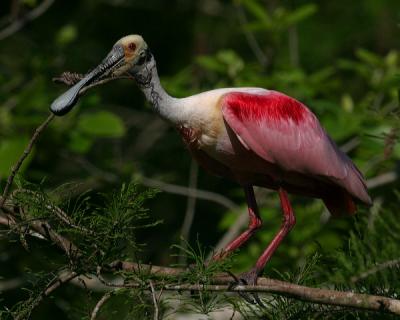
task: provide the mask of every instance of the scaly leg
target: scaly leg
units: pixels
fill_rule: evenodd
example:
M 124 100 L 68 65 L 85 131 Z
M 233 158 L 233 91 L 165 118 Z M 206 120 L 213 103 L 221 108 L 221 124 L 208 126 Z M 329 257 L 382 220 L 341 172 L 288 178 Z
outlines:
M 217 260 L 225 257 L 245 243 L 262 225 L 262 221 L 259 215 L 258 207 L 256 201 L 253 188 L 252 186 L 245 186 L 244 189 L 245 194 L 248 207 L 249 220 L 249 224 L 247 229 L 241 234 L 226 246 L 221 253 L 214 254 L 213 260 Z
M 261 274 L 266 264 L 269 260 L 280 244 L 285 237 L 293 227 L 295 225 L 296 221 L 293 210 L 289 201 L 287 193 L 283 188 L 279 188 L 278 192 L 280 197 L 281 205 L 283 213 L 283 222 L 281 226 L 279 231 L 271 242 L 257 261 L 256 264 L 250 271 L 240 275 L 240 279 L 247 284 L 256 285 L 258 276 Z

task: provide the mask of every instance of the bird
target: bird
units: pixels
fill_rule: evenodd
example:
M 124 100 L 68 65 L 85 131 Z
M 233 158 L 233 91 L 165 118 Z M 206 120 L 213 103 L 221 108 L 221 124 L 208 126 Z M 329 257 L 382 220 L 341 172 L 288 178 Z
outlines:
M 329 211 L 334 216 L 346 216 L 355 214 L 358 203 L 368 206 L 372 204 L 363 175 L 345 153 L 341 151 L 322 126 L 314 113 L 303 103 L 281 92 L 255 87 L 219 88 L 182 98 L 176 98 L 169 95 L 161 85 L 154 56 L 141 35 L 128 35 L 117 41 L 107 56 L 100 64 L 85 75 L 78 77 L 71 88 L 54 100 L 50 107 L 53 113 L 60 116 L 68 113 L 87 89 L 118 78 L 127 77 L 134 80 L 152 106 L 155 112 L 177 129 L 192 157 L 208 172 L 237 182 L 243 189 L 248 208 L 249 222 L 247 229 L 231 242 L 220 252 L 215 253 L 212 259 L 218 260 L 226 257 L 246 242 L 263 225 L 254 192 L 254 186 L 270 189 L 278 192 L 283 216 L 282 223 L 278 231 L 251 269 L 239 275 L 240 284 L 256 285 L 267 263 L 296 222 L 295 215 L 288 194 L 321 199 Z

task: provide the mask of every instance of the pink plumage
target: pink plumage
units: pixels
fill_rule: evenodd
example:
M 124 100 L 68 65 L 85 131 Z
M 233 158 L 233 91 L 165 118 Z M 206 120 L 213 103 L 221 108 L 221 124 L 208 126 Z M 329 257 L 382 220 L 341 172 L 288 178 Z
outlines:
M 202 166 L 217 175 L 224 176 L 237 182 L 242 186 L 245 194 L 250 219 L 248 228 L 232 241 L 219 253 L 212 258 L 217 259 L 226 256 L 246 242 L 262 224 L 254 193 L 253 186 L 260 186 L 276 190 L 279 195 L 283 217 L 283 222 L 278 232 L 259 258 L 253 268 L 240 276 L 240 283 L 256 284 L 257 278 L 262 272 L 267 262 L 296 222 L 295 216 L 289 200 L 288 192 L 322 199 L 329 210 L 334 215 L 353 214 L 356 210 L 356 201 L 370 205 L 371 201 L 362 175 L 352 162 L 336 145 L 321 126 L 315 115 L 302 103 L 281 93 L 258 88 L 227 88 L 212 90 L 184 98 L 173 98 L 162 88 L 157 72 L 155 60 L 143 38 L 139 35 L 129 35 L 119 40 L 101 64 L 86 75 L 71 88 L 52 103 L 51 109 L 54 114 L 61 115 L 69 111 L 77 101 L 80 92 L 99 79 L 106 80 L 116 79 L 122 74 L 129 74 L 136 82 L 158 114 L 177 128 L 191 153 Z
M 347 156 L 339 149 L 326 133 L 313 113 L 302 103 L 281 93 L 274 91 L 269 91 L 263 94 L 256 94 L 236 92 L 226 94 L 222 101 L 222 110 L 224 118 L 229 126 L 235 133 L 244 145 L 264 160 L 271 167 L 283 173 L 271 172 L 272 176 L 282 175 L 281 182 L 285 183 L 289 192 L 304 194 L 324 199 L 328 207 L 334 215 L 355 213 L 355 204 L 348 204 L 354 199 L 369 204 L 371 203 L 362 175 Z M 301 174 L 301 185 L 296 181 L 290 181 L 291 174 Z M 347 212 L 338 212 L 343 209 Z
M 291 120 L 297 124 L 303 120 L 308 110 L 305 106 L 298 101 L 281 93 L 274 91 L 269 91 L 269 94 L 253 94 L 242 92 L 234 92 L 226 95 L 223 103 L 229 106 L 238 120 L 243 121 L 249 120 L 254 121 L 262 121 L 266 119 L 273 121 Z

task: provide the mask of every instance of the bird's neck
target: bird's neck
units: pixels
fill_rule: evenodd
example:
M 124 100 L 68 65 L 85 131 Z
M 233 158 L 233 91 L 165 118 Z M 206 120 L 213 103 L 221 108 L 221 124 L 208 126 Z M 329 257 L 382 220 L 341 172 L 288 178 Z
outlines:
M 169 95 L 161 85 L 157 70 L 156 65 L 154 57 L 141 71 L 135 74 L 135 79 L 138 85 L 144 94 L 146 98 L 152 105 L 156 112 L 163 118 L 175 124 L 179 123 L 180 108 L 178 101 L 180 100 Z

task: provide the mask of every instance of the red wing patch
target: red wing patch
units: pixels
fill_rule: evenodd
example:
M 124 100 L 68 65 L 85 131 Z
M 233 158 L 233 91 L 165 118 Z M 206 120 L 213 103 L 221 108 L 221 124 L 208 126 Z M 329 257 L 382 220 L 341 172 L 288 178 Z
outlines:
M 230 106 L 232 111 L 240 121 L 247 120 L 261 120 L 268 119 L 277 121 L 282 120 L 291 120 L 297 124 L 303 120 L 308 110 L 306 108 L 302 103 L 290 97 L 275 91 L 271 91 L 266 94 L 251 94 L 239 92 L 235 92 L 230 94 L 225 97 L 225 102 Z

